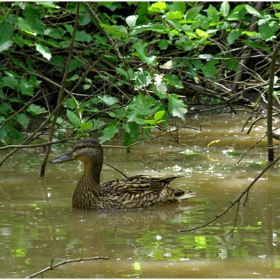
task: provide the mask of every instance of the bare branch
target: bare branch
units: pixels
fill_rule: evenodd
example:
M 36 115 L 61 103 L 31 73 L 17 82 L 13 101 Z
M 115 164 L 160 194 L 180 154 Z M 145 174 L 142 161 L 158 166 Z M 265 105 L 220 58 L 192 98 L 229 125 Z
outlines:
M 233 203 L 231 203 L 229 207 L 209 221 L 201 225 L 190 229 L 180 230 L 180 232 L 184 232 L 193 231 L 197 229 L 203 228 L 209 225 L 218 219 L 222 216 L 226 214 L 233 206 L 237 205 L 237 213 L 235 217 L 234 224 L 232 230 L 227 234 L 233 233 L 234 230 L 236 226 L 237 220 L 237 215 L 240 208 L 241 199 L 243 198 L 246 193 L 246 197 L 245 200 L 242 205 L 244 207 L 246 204 L 248 197 L 249 192 L 252 187 L 262 176 L 266 171 L 278 161 L 280 160 L 280 157 L 277 158 L 277 159 L 267 165 L 261 172 L 250 184 L 241 194 Z
M 54 265 L 53 266 L 54 256 L 56 255 L 53 255 L 49 266 L 46 268 L 27 277 L 25 278 L 28 279 L 33 278 L 50 270 L 52 270 L 57 267 L 68 263 L 77 262 L 92 260 L 98 260 L 102 259 L 107 260 L 110 258 L 106 257 L 102 257 L 104 256 L 99 257 L 95 257 L 81 258 L 76 259 L 64 260 L 61 262 Z M 43 274 L 42 277 L 43 279 Z

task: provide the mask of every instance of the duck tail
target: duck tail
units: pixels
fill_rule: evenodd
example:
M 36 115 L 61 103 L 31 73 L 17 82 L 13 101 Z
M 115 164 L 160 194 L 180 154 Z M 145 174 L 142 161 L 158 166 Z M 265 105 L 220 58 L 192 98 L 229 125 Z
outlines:
M 183 192 L 185 193 L 179 197 L 178 198 L 179 202 L 180 201 L 194 197 L 196 194 L 195 192 L 191 191 L 185 191 L 187 192 Z

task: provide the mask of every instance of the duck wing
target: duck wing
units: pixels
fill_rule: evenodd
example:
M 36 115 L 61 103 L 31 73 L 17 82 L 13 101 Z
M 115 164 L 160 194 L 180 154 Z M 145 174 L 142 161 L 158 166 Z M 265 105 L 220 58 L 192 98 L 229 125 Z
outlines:
M 125 193 L 138 194 L 146 192 L 160 193 L 164 188 L 168 186 L 171 181 L 177 178 L 179 178 L 179 176 L 175 176 L 166 178 L 160 178 L 148 177 L 144 175 L 136 175 L 138 176 L 134 176 L 122 179 L 112 181 L 105 183 L 101 184 L 102 189 L 106 189 L 109 191 L 119 193 Z M 183 191 L 179 191 L 182 192 L 183 194 Z

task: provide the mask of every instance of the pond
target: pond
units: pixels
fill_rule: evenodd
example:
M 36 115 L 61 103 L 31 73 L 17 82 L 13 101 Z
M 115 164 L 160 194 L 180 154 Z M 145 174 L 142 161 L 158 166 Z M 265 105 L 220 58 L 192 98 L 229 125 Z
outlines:
M 125 149 L 104 148 L 105 161 L 116 167 L 128 176 L 139 174 L 163 177 L 173 175 L 184 176 L 173 181 L 171 186 L 196 192 L 196 196 L 184 202 L 135 210 L 120 212 L 103 212 L 75 210 L 71 208 L 71 200 L 74 189 L 83 172 L 83 165 L 77 162 L 72 162 L 47 166 L 45 179 L 39 177 L 40 166 L 44 153 L 42 149 L 25 149 L 6 161 L 0 169 L 0 236 L 0 278 L 22 278 L 27 277 L 49 266 L 53 257 L 53 265 L 66 260 L 96 257 L 108 257 L 108 259 L 86 260 L 79 262 L 69 262 L 43 274 L 43 278 L 136 278 L 183 278 L 228 278 L 237 277 L 256 278 L 279 277 L 280 271 L 280 201 L 279 174 L 280 168 L 278 164 L 269 169 L 251 189 L 247 203 L 236 212 L 236 206 L 226 214 L 206 227 L 191 231 L 182 231 L 204 224 L 222 212 L 240 195 L 265 167 L 267 158 L 266 139 L 257 147 L 251 149 L 241 162 L 237 164 L 242 155 L 262 137 L 266 131 L 265 123 L 259 122 L 251 134 L 241 133 L 242 128 L 247 120 L 247 115 L 228 115 L 206 116 L 195 120 L 189 121 L 188 125 L 202 130 L 185 129 L 180 131 L 180 145 L 174 142 L 172 137 L 167 136 L 137 145 L 133 151 L 142 158 L 126 153 Z M 101 178 L 102 182 L 122 177 L 121 174 L 104 164 Z M 52 149 L 50 160 L 63 154 L 67 148 Z M 115 139 L 109 145 L 120 145 L 122 139 Z M 228 235 L 236 222 L 234 233 Z M 279 151 L 275 151 L 275 157 L 279 156 Z

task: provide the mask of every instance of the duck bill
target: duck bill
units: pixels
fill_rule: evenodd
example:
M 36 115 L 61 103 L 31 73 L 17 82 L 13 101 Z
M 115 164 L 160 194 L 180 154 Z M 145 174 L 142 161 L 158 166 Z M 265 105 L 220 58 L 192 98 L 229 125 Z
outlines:
M 58 163 L 72 160 L 72 154 L 66 154 L 62 156 L 51 161 L 51 163 Z

